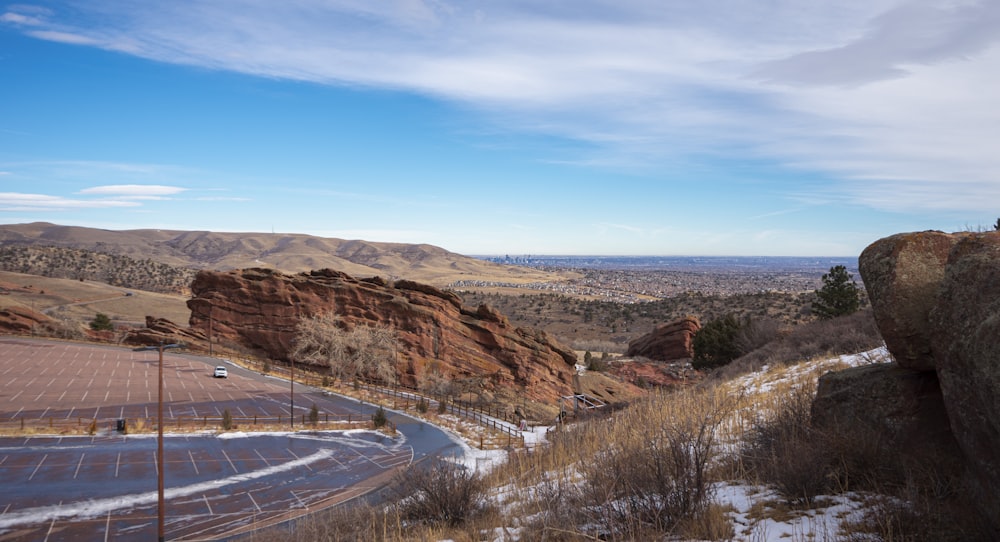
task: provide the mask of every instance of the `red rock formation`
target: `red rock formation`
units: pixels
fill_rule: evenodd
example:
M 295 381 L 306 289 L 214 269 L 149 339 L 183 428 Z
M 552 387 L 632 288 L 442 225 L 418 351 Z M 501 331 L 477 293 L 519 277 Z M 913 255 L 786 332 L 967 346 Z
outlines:
M 189 326 L 206 336 L 210 331 L 216 341 L 230 341 L 258 349 L 275 359 L 287 360 L 299 320 L 333 311 L 348 326 L 381 324 L 396 330 L 400 347 L 397 369 L 404 383 L 413 385 L 432 368 L 452 377 L 486 376 L 493 387 L 523 387 L 530 398 L 545 400 L 572 393 L 572 370 L 577 358 L 573 352 L 549 339 L 543 331 L 512 327 L 504 316 L 484 305 L 474 311 L 464 306 L 457 295 L 422 284 L 401 280 L 392 285 L 378 277 L 360 280 L 340 272 L 327 269 L 291 275 L 265 269 L 246 269 L 227 272 L 199 272 L 191 286 L 193 298 L 187 302 L 192 312 Z
M 1000 363 L 1000 232 L 947 234 L 939 232 L 919 232 L 892 236 L 872 243 L 861 255 L 858 266 L 871 300 L 877 323 L 890 351 L 898 361 L 892 370 L 874 371 L 862 368 L 845 371 L 839 376 L 823 376 L 813 408 L 814 420 L 837 419 L 843 422 L 874 424 L 887 439 L 899 435 L 938 435 L 944 432 L 952 434 L 972 474 L 971 483 L 979 488 L 977 499 L 991 513 L 996 527 L 1000 529 L 1000 496 L 995 489 L 1000 486 Z M 894 443 L 900 450 L 904 449 L 912 438 L 903 438 Z M 946 438 L 923 439 L 924 443 L 947 442 Z
M 631 357 L 641 356 L 654 360 L 667 362 L 693 358 L 692 340 L 694 335 L 700 328 L 700 324 L 697 318 L 689 316 L 664 324 L 658 325 L 649 333 L 630 341 L 626 356 Z
M 36 325 L 43 324 L 47 324 L 53 322 L 50 318 L 42 314 L 23 307 L 12 306 L 0 310 L 0 333 L 8 334 L 29 334 Z
M 931 353 L 929 314 L 936 300 L 937 290 L 944 275 L 949 253 L 961 236 L 935 231 L 899 234 L 878 240 L 865 249 L 859 259 L 863 279 L 872 303 L 877 324 L 884 340 L 900 366 L 916 370 L 934 370 L 934 361 Z
M 173 343 L 180 342 L 184 344 L 187 349 L 197 351 L 208 351 L 207 337 L 200 331 L 182 327 L 166 319 L 146 316 L 146 328 L 128 330 L 122 341 L 126 344 L 149 346 L 165 343 Z

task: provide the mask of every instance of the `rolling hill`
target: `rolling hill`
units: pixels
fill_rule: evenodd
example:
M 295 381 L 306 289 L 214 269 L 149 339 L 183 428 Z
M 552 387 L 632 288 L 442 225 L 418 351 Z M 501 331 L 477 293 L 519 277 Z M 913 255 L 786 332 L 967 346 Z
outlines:
M 512 283 L 543 282 L 564 280 L 560 274 L 521 267 L 502 265 L 458 254 L 427 244 L 384 243 L 279 233 L 247 233 L 142 229 L 134 230 L 109 230 L 36 222 L 25 224 L 0 225 L 0 247 L 52 247 L 89 251 L 191 269 L 227 270 L 254 267 L 272 268 L 287 273 L 295 273 L 315 269 L 330 268 L 360 277 L 380 276 L 391 279 L 403 278 L 442 287 L 459 280 L 502 281 Z M 12 269 L 17 271 L 38 274 L 33 270 Z

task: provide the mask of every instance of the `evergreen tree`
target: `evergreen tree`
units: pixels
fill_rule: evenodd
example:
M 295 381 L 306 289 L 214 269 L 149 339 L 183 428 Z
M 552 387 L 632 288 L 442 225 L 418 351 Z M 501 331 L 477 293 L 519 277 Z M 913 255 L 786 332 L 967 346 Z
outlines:
M 695 334 L 692 341 L 693 355 L 692 365 L 697 370 L 716 368 L 727 364 L 742 354 L 737 344 L 737 339 L 744 324 L 735 314 L 729 314 L 708 322 Z
M 97 331 L 113 331 L 114 326 L 110 318 L 105 313 L 97 313 L 94 319 L 89 324 L 91 329 Z
M 815 292 L 818 299 L 812 303 L 812 310 L 821 318 L 827 319 L 854 313 L 860 308 L 859 288 L 853 280 L 853 276 L 848 273 L 845 266 L 840 265 L 830 268 L 829 273 L 822 275 L 823 287 Z

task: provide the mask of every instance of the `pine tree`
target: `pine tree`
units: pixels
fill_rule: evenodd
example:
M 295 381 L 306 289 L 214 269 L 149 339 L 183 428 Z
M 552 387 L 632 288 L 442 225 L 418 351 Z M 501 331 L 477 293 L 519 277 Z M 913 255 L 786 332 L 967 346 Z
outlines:
M 859 288 L 853 280 L 853 276 L 848 273 L 845 266 L 840 265 L 830 268 L 829 273 L 822 275 L 823 287 L 815 292 L 818 299 L 812 303 L 812 310 L 821 318 L 827 319 L 854 313 L 860 308 Z
M 89 324 L 91 329 L 97 331 L 110 331 L 114 329 L 114 326 L 110 318 L 105 313 L 97 313 L 94 319 Z

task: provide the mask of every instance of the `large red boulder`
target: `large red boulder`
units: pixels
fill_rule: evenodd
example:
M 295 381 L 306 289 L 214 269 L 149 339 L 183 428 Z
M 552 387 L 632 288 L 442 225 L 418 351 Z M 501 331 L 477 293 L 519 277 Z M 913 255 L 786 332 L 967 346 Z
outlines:
M 694 335 L 701 327 L 698 319 L 692 316 L 688 316 L 665 324 L 658 325 L 650 332 L 631 341 L 626 352 L 626 357 L 643 357 L 654 360 L 667 362 L 693 358 L 692 340 Z
M 859 259 L 859 269 L 873 307 L 875 318 L 882 336 L 900 366 L 917 370 L 933 370 L 935 362 L 930 348 L 930 313 L 936 303 L 936 294 L 944 275 L 949 252 L 961 236 L 935 231 L 899 234 L 875 241 L 863 251 Z
M 937 396 L 926 387 L 936 381 L 951 432 L 972 475 L 971 483 L 979 489 L 978 501 L 991 513 L 996 525 L 1000 525 L 1000 439 L 1000 266 L 1000 232 L 946 234 L 939 232 L 920 232 L 896 235 L 875 242 L 862 253 L 859 267 L 873 306 L 875 317 L 888 348 L 898 362 L 899 371 L 893 373 L 895 382 L 921 382 L 920 386 L 884 385 L 855 386 L 863 393 L 852 393 L 850 401 L 837 401 L 832 396 L 836 387 L 821 385 L 814 412 L 842 408 L 842 404 L 851 403 L 850 410 L 884 418 L 879 412 L 898 412 L 892 403 L 925 405 L 931 403 L 913 402 L 913 390 L 920 388 L 924 398 Z M 904 416 L 912 428 L 924 423 L 921 418 Z M 928 423 L 923 430 L 934 432 L 940 429 Z M 898 421 L 888 420 L 888 426 L 899 425 Z

